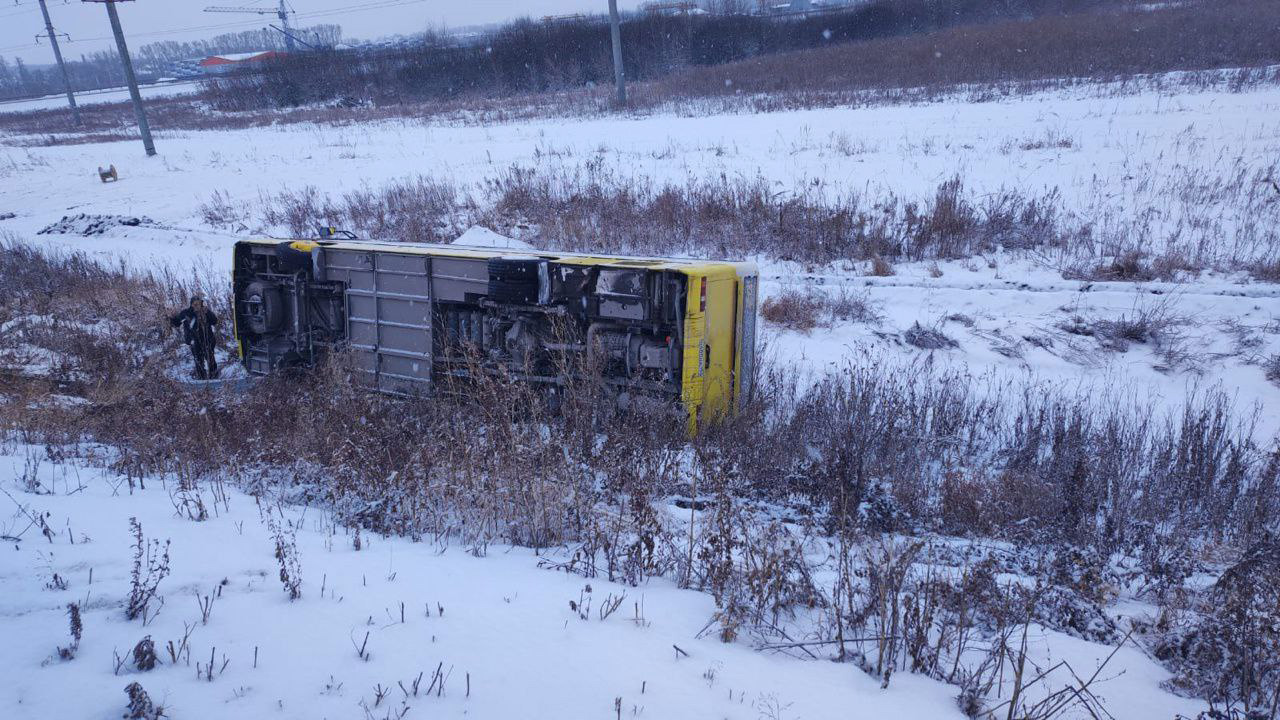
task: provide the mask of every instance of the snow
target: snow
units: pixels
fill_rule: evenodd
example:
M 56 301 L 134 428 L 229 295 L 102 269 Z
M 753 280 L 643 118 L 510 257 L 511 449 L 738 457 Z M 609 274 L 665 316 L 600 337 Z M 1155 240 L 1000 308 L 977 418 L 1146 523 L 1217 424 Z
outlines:
M 1066 210 L 1093 224 L 1096 237 L 1145 238 L 1154 246 L 1194 228 L 1245 254 L 1269 247 L 1280 224 L 1280 200 L 1254 179 L 1269 176 L 1280 154 L 1280 88 L 1266 84 L 1236 92 L 1208 90 L 1122 94 L 1105 85 L 1050 91 L 991 102 L 958 101 L 752 114 L 614 116 L 480 125 L 406 120 L 346 126 L 282 125 L 249 130 L 158 133 L 159 157 L 146 159 L 136 142 L 0 149 L 0 214 L 15 212 L 0 228 L 30 241 L 148 268 L 169 266 L 185 276 L 195 267 L 224 274 L 234 239 L 256 231 L 281 233 L 283 228 L 263 228 L 252 212 L 262 196 L 312 185 L 333 196 L 425 173 L 481 196 L 483 183 L 513 166 L 536 167 L 548 174 L 592 171 L 639 184 L 764 177 L 779 193 L 820 191 L 830 197 L 858 195 L 866 206 L 888 198 L 928 201 L 940 183 L 957 176 L 980 199 L 1011 188 L 1030 194 L 1058 191 Z M 887 318 L 882 328 L 847 322 L 803 335 L 767 325 L 765 335 L 781 359 L 812 369 L 836 367 L 861 353 L 912 361 L 920 354 L 894 337 L 914 324 L 935 325 L 945 316 L 959 312 L 975 318 L 972 329 L 950 322 L 946 330 L 961 347 L 935 353 L 940 360 L 1013 383 L 1046 382 L 1149 399 L 1161 407 L 1175 408 L 1191 389 L 1223 388 L 1246 412 L 1259 405 L 1258 440 L 1268 444 L 1280 429 L 1280 387 L 1266 379 L 1258 360 L 1280 351 L 1280 287 L 1214 273 L 1179 283 L 1101 283 L 1063 280 L 1056 258 L 999 253 L 992 257 L 938 264 L 943 276 L 934 278 L 926 265 L 900 265 L 892 278 L 870 278 L 860 266 L 813 268 L 761 259 L 765 296 L 800 286 L 866 293 Z M 1148 346 L 1136 344 L 1126 353 L 1106 353 L 1058 328 L 1073 316 L 1112 318 L 1161 303 L 1188 322 L 1180 329 L 1193 356 L 1172 368 Z M 152 217 L 159 227 L 117 227 L 95 237 L 35 234 L 63 216 L 83 213 Z M 207 227 L 198 209 L 216 189 L 250 216 L 235 232 Z M 470 228 L 458 243 L 527 249 L 487 228 Z M 95 168 L 114 163 L 121 181 L 99 183 Z M 1241 328 L 1252 338 L 1250 348 L 1237 346 Z M 1053 347 L 1035 347 L 1027 338 L 1052 339 Z
M 0 694 L 0 717 L 119 717 L 127 683 L 137 680 L 176 717 L 363 717 L 377 684 L 393 688 L 375 716 L 402 701 L 397 682 L 453 668 L 442 697 L 412 699 L 412 717 L 615 717 L 615 697 L 628 717 L 689 718 L 789 718 L 956 718 L 955 688 L 905 673 L 885 689 L 851 664 L 798 660 L 696 637 L 713 610 L 710 598 L 657 579 L 634 589 L 591 580 L 593 598 L 628 593 L 619 612 L 606 620 L 581 620 L 567 608 L 588 583 L 580 578 L 537 568 L 538 557 L 525 548 L 491 548 L 487 556 L 382 537 L 358 553 L 324 509 L 277 505 L 227 489 L 228 504 L 203 523 L 178 518 L 164 486 L 131 493 L 121 480 L 90 466 L 45 467 L 54 495 L 24 495 L 10 479 L 0 483 L 18 502 L 51 514 L 52 544 L 33 532 L 0 553 L 0 662 L 12 669 Z M 426 173 L 481 196 L 484 182 L 514 166 L 574 174 L 588 166 L 626 182 L 661 184 L 724 178 L 762 178 L 783 194 L 818 191 L 832 198 L 928 200 L 941 182 L 959 176 L 974 194 L 1059 192 L 1066 211 L 1095 224 L 1098 238 L 1140 236 L 1155 246 L 1195 227 L 1246 253 L 1265 247 L 1280 222 L 1280 202 L 1253 193 L 1280 158 L 1280 88 L 1265 85 L 1234 92 L 1208 90 L 1119 94 L 1103 88 L 1048 92 L 990 102 L 957 101 L 753 114 L 670 114 L 534 120 L 503 124 L 389 121 L 348 126 L 280 125 L 249 130 L 159 132 L 157 158 L 145 159 L 136 141 L 25 148 L 25 138 L 1 138 L 0 174 L 1 232 L 5 237 L 148 269 L 225 277 L 234 240 L 253 233 L 283 233 L 256 217 L 260 197 L 313 185 L 332 196 Z M 879 323 L 836 321 L 804 333 L 762 322 L 762 336 L 777 363 L 817 373 L 854 361 L 943 364 L 1000 393 L 1042 383 L 1103 403 L 1126 402 L 1172 412 L 1190 395 L 1219 387 L 1235 400 L 1243 418 L 1256 411 L 1255 439 L 1268 446 L 1280 431 L 1280 386 L 1266 379 L 1257 359 L 1280 353 L 1280 286 L 1214 271 L 1173 284 L 1065 281 L 1057 258 L 1001 251 L 976 259 L 898 265 L 890 277 L 873 277 L 859 264 L 814 268 L 759 257 L 765 298 L 792 288 L 863 296 L 884 319 Z M 1118 719 L 1193 716 L 1202 707 L 1158 688 L 1168 673 L 1143 653 L 1130 646 L 1119 650 L 1100 689 Z M 164 610 L 148 627 L 124 620 L 120 605 L 129 585 L 128 517 L 138 516 L 148 536 L 173 539 L 173 576 L 163 582 Z M 1113 352 L 1063 329 L 1075 320 L 1109 319 L 1157 310 L 1173 317 L 1183 353 L 1170 359 L 1152 342 Z M 225 578 L 211 621 L 194 629 L 191 663 L 114 676 L 113 651 L 125 654 L 146 633 L 161 646 L 199 618 L 194 595 L 210 593 Z M 279 584 L 263 512 L 280 512 L 297 524 L 304 579 L 302 599 L 289 603 Z M 1037 627 L 1030 645 L 1042 660 L 1068 659 L 1076 672 L 1091 672 L 1112 649 Z M 62 218 L 81 214 L 154 218 L 154 224 L 105 226 L 101 234 L 37 234 Z M 216 189 L 248 216 L 235 230 L 209 228 L 199 210 Z M 67 643 L 65 605 L 72 600 L 85 606 L 85 639 L 75 660 L 58 661 L 55 647 Z M 907 345 L 901 336 L 915 323 L 938 329 L 959 345 L 929 353 Z M 485 227 L 471 227 L 455 243 L 522 250 L 529 246 Z M 211 683 L 195 677 L 212 647 L 231 662 Z M 111 164 L 120 171 L 120 182 L 100 184 L 95 167 Z M 29 447 L 0 457 L 19 476 Z M 351 645 L 367 632 L 371 658 L 362 662 Z M 67 590 L 43 589 L 53 571 L 71 582 Z M 12 518 L 0 522 L 0 535 L 18 531 Z
M 757 705 L 775 700 L 789 718 L 881 718 L 890 713 L 919 718 L 959 718 L 950 687 L 917 676 L 899 675 L 888 693 L 854 665 L 800 661 L 696 637 L 714 609 L 709 596 L 659 581 L 633 588 L 591 579 L 592 617 L 584 622 L 568 606 L 580 599 L 588 580 L 539 567 L 528 549 L 492 548 L 486 557 L 399 539 L 362 536 L 363 550 L 321 510 L 284 507 L 284 517 L 298 525 L 297 542 L 304 581 L 302 599 L 290 603 L 278 580 L 273 538 L 258 515 L 274 505 L 231 490 L 215 517 L 200 523 L 176 517 L 168 490 L 156 483 L 130 493 L 123 480 L 87 467 L 45 467 L 42 478 L 58 492 L 39 496 L 22 494 L 6 479 L 3 488 L 48 517 L 55 534 L 52 543 L 33 530 L 0 551 L 0 634 L 0 661 L 10 672 L 0 696 L 0 717 L 118 718 L 125 703 L 124 686 L 136 680 L 176 718 L 272 717 L 311 718 L 362 717 L 362 699 L 372 710 L 375 684 L 394 688 L 376 717 L 403 699 L 397 681 L 408 687 L 421 671 L 424 690 L 439 662 L 449 676 L 442 696 L 409 698 L 413 717 L 541 718 L 612 717 L 614 700 L 621 696 L 624 715 L 663 718 L 759 718 Z M 165 604 L 148 626 L 123 618 L 132 560 L 128 518 L 137 517 L 147 537 L 171 541 L 172 574 L 159 585 Z M 164 663 L 152 672 L 113 672 L 113 652 L 125 656 L 143 636 L 150 634 Z M 83 640 L 75 660 L 58 660 L 55 647 L 69 644 L 66 603 L 83 606 Z M 183 636 L 184 623 L 197 625 L 190 638 L 190 663 L 169 664 L 165 644 Z M 211 650 L 230 664 L 211 681 L 197 679 L 195 665 L 207 663 Z M 607 594 L 627 596 L 617 613 L 601 622 L 597 609 Z M 217 593 L 209 623 L 202 624 L 196 596 Z M 0 467 L 22 472 L 28 447 L 0 459 Z M 69 584 L 66 590 L 45 589 L 55 571 Z M 356 655 L 368 632 L 367 662 Z
M 237 62 L 261 56 L 267 54 L 272 51 L 258 51 L 254 52 L 248 52 L 225 54 L 211 56 L 205 60 L 213 59 L 224 60 L 230 62 Z
M 67 104 L 65 94 L 56 94 L 30 99 L 0 101 L 0 113 L 66 108 Z M 168 82 L 140 86 L 139 91 L 144 99 L 175 96 L 196 93 L 201 85 L 199 80 Z M 77 104 L 81 106 L 102 103 L 126 102 L 130 99 L 127 87 L 78 92 L 75 94 Z
M 902 343 L 900 334 L 914 323 L 937 327 L 960 344 L 957 349 L 935 351 L 932 358 L 1004 388 L 1040 383 L 1074 394 L 1153 408 L 1160 412 L 1176 411 L 1190 394 L 1216 388 L 1233 397 L 1243 417 L 1260 410 L 1254 435 L 1265 447 L 1280 433 L 1280 387 L 1268 380 L 1256 359 L 1280 352 L 1280 285 L 1241 283 L 1238 279 L 1213 275 L 1184 284 L 1065 281 L 1055 272 L 1023 260 L 995 259 L 996 267 L 964 261 L 936 263 L 942 277 L 932 277 L 933 263 L 901 265 L 894 277 L 882 278 L 766 272 L 761 289 L 766 298 L 789 288 L 817 287 L 830 295 L 863 293 L 884 317 L 883 324 L 841 323 L 804 333 L 763 323 L 770 352 L 779 365 L 806 368 L 814 372 L 840 369 L 851 360 L 907 363 L 921 361 L 928 354 Z M 1176 329 L 1189 356 L 1171 367 L 1154 344 L 1132 343 L 1127 352 L 1104 351 L 1094 340 L 1065 333 L 1061 326 L 1073 318 L 1112 319 L 1162 309 L 1185 324 Z M 1239 332 L 1246 330 L 1255 346 L 1241 348 Z M 948 318 L 957 314 L 973 319 L 972 327 Z
M 451 242 L 451 244 L 487 248 L 521 250 L 535 250 L 534 246 L 528 243 L 502 235 L 482 226 L 473 226 Z
M 235 131 L 161 132 L 158 157 L 146 160 L 136 142 L 21 148 L 0 146 L 0 213 L 15 212 L 0 228 L 26 240 L 148 268 L 168 266 L 187 276 L 193 266 L 221 275 L 228 266 L 232 241 L 262 228 L 251 212 L 262 196 L 312 185 L 333 196 L 425 173 L 480 195 L 482 183 L 513 166 L 536 167 L 549 174 L 593 171 L 636 183 L 662 184 L 736 177 L 766 179 L 779 193 L 820 191 L 830 197 L 858 195 L 866 206 L 885 199 L 929 200 L 940 182 L 959 176 L 978 198 L 1013 189 L 1028 193 L 1060 192 L 1064 208 L 1094 225 L 1097 237 L 1146 237 L 1153 245 L 1194 227 L 1248 253 L 1271 241 L 1280 222 L 1280 201 L 1257 193 L 1280 156 L 1280 87 L 1262 85 L 1235 92 L 1213 90 L 1119 94 L 1106 85 L 1051 91 L 990 102 L 947 100 L 934 103 L 751 114 L 616 116 L 493 124 L 391 121 L 348 126 L 286 125 Z M 961 347 L 935 353 L 939 359 L 1010 383 L 1045 382 L 1147 399 L 1171 409 L 1192 389 L 1223 388 L 1247 412 L 1255 402 L 1261 409 L 1256 437 L 1265 444 L 1280 431 L 1280 387 L 1266 379 L 1257 361 L 1280 351 L 1280 287 L 1213 273 L 1181 283 L 1095 283 L 1063 280 L 1056 258 L 999 253 L 993 257 L 939 264 L 943 276 L 934 279 L 926 265 L 900 265 L 892 278 L 870 278 L 861 267 L 811 268 L 761 259 L 765 296 L 800 286 L 867 293 L 887 318 L 882 328 L 848 322 L 804 335 L 768 326 L 764 332 L 781 359 L 812 369 L 836 367 L 861 353 L 913 361 L 920 353 L 894 338 L 916 322 L 929 326 L 956 312 L 974 317 L 973 329 L 950 323 L 946 330 Z M 1072 316 L 1115 317 L 1163 302 L 1189 322 L 1181 330 L 1195 356 L 1172 368 L 1148 346 L 1134 345 L 1127 353 L 1105 353 L 1057 328 Z M 118 227 L 93 238 L 35 233 L 67 214 L 146 215 L 159 227 Z M 216 189 L 251 217 L 233 232 L 208 227 L 198 210 Z M 458 242 L 526 249 L 486 228 L 470 228 Z M 114 163 L 121 181 L 100 184 L 95 168 Z M 1235 323 L 1256 340 L 1249 349 L 1237 348 Z M 1054 340 L 1052 348 L 1029 345 L 1028 337 Z
M 1265 176 L 1280 151 L 1280 88 L 1265 86 L 1240 92 L 1146 93 L 1111 97 L 1061 91 L 986 103 L 947 102 L 736 115 L 618 117 L 534 120 L 507 124 L 447 124 L 407 120 L 347 126 L 284 125 L 235 131 L 158 132 L 158 158 L 145 159 L 136 141 L 0 150 L 0 182 L 7 188 L 3 202 L 22 216 L 4 227 L 21 230 L 26 216 L 64 213 L 68 206 L 104 213 L 138 212 L 179 227 L 200 228 L 199 206 L 215 188 L 229 194 L 231 201 L 251 208 L 262 194 L 314 184 L 332 195 L 424 173 L 472 189 L 513 165 L 575 171 L 589 162 L 616 176 L 654 184 L 723 177 L 764 178 L 783 193 L 816 186 L 831 196 L 856 194 L 868 204 L 891 196 L 907 200 L 930 199 L 940 183 L 957 176 L 980 198 L 1009 188 L 1032 194 L 1058 189 L 1068 209 L 1097 224 L 1099 236 L 1149 206 L 1159 212 L 1149 229 L 1174 228 L 1185 222 L 1229 232 L 1237 220 L 1230 197 L 1207 202 L 1186 193 L 1188 182 L 1207 189 L 1236 186 L 1239 177 Z M 103 188 L 86 170 L 114 162 L 122 182 Z M 1070 147 L 1020 149 L 1048 136 L 1070 140 Z M 226 241 L 213 237 L 206 252 L 216 254 Z M 1277 214 L 1278 203 L 1260 208 Z
M 697 636 L 715 608 L 709 596 L 657 579 L 633 588 L 537 567 L 539 558 L 529 549 L 494 547 L 482 558 L 458 548 L 362 535 L 362 550 L 354 550 L 352 537 L 322 509 L 284 505 L 225 487 L 225 502 L 214 502 L 212 487 L 201 490 L 212 517 L 200 523 L 177 516 L 169 487 L 153 479 L 131 492 L 122 478 L 89 466 L 39 463 L 38 477 L 51 494 L 24 494 L 11 479 L 0 484 L 8 495 L 0 534 L 17 535 L 27 523 L 13 502 L 46 514 L 51 540 L 33 529 L 0 548 L 0 663 L 9 670 L 0 698 L 0 717 L 119 718 L 125 702 L 124 687 L 135 680 L 175 718 L 271 717 L 312 718 L 363 717 L 362 701 L 381 719 L 388 708 L 396 709 L 420 672 L 424 690 L 439 665 L 448 678 L 440 697 L 408 697 L 412 717 L 542 718 L 613 717 L 615 698 L 621 698 L 625 717 L 761 719 L 774 707 L 782 718 L 959 718 L 954 687 L 906 673 L 896 674 L 887 690 L 852 664 L 800 660 Z M 1176 712 L 1192 714 L 1197 704 L 1158 689 L 1167 674 L 1139 651 L 1123 647 L 1106 670 L 1113 678 L 1100 686 L 1116 717 L 1166 719 Z M 137 518 L 147 539 L 169 540 L 172 572 L 158 587 L 164 605 L 146 625 L 123 616 L 132 560 L 131 516 Z M 1090 673 L 1112 650 L 1036 627 L 1029 644 L 1038 659 L 1068 660 L 1077 673 Z M 301 599 L 290 602 L 277 578 L 274 539 L 262 517 L 273 513 L 294 525 L 303 581 Z M 113 668 L 145 636 L 151 637 L 163 662 L 151 672 Z M 82 606 L 83 638 L 74 660 L 60 660 L 56 648 L 70 644 L 66 605 L 74 601 Z M 5 478 L 18 477 L 44 449 L 18 445 L 0 458 Z M 190 661 L 169 662 L 167 642 L 178 644 L 190 624 Z M 582 620 L 568 605 L 581 599 L 589 583 L 593 600 L 590 619 Z M 617 612 L 600 621 L 598 608 L 607 595 L 626 595 Z M 215 595 L 208 623 L 202 623 L 198 597 Z M 213 681 L 196 677 L 213 652 L 216 661 Z M 373 710 L 376 685 L 392 688 L 380 707 Z M 65 589 L 49 589 L 54 572 L 67 583 Z

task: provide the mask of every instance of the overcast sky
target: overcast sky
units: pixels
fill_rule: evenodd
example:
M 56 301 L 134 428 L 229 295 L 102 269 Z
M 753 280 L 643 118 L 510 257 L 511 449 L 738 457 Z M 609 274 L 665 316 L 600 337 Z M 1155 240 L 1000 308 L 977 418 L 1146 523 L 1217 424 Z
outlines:
M 498 22 L 525 16 L 535 17 L 576 12 L 608 12 L 606 0 L 288 0 L 297 14 L 291 21 L 298 26 L 328 23 L 341 25 L 346 36 L 365 40 L 395 34 L 410 34 L 432 27 L 457 27 Z M 273 15 L 206 13 L 202 9 L 210 5 L 272 8 L 279 0 L 138 0 L 116 3 L 130 48 L 156 41 L 193 39 L 261 27 L 277 22 Z M 105 10 L 101 4 L 79 0 L 47 0 L 56 31 L 69 34 L 71 41 L 62 40 L 63 55 L 72 60 L 81 54 L 114 46 Z M 34 35 L 45 32 L 37 0 L 0 0 L 0 55 L 10 58 L 17 56 L 33 64 L 52 63 L 52 55 L 46 39 L 37 44 Z M 636 8 L 643 0 L 618 0 L 622 9 Z

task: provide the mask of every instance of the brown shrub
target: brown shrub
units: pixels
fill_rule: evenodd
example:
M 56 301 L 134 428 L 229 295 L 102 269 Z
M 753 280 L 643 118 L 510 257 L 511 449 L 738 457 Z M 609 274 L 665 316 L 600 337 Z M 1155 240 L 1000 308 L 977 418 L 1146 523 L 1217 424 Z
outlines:
M 944 472 L 939 487 L 940 494 L 938 499 L 940 528 L 947 533 L 957 535 L 973 534 L 982 536 L 988 532 L 991 510 L 987 507 L 989 499 L 987 496 L 988 484 L 972 477 L 961 471 L 952 470 Z
M 1267 65 L 1280 60 L 1274 34 L 1280 23 L 1280 7 L 1267 0 L 1224 0 L 1220 2 L 1186 2 L 1150 10 L 1122 8 L 964 26 L 933 32 L 754 58 L 718 67 L 689 69 L 638 89 L 645 97 L 667 101 L 680 98 L 765 94 L 771 106 L 832 103 L 859 90 L 953 86 L 964 83 L 985 83 L 1070 78 L 1111 78 L 1168 71 Z
M 485 552 L 490 543 L 571 547 L 559 569 L 631 583 L 666 572 L 715 592 L 722 638 L 780 637 L 782 621 L 798 610 L 834 611 L 838 650 L 882 678 L 902 669 L 965 683 L 946 658 L 964 655 L 964 640 L 934 644 L 934 638 L 981 632 L 1003 607 L 992 567 L 967 561 L 958 586 L 938 576 L 932 547 L 894 533 L 933 531 L 1097 548 L 1102 557 L 1162 542 L 1189 554 L 1209 544 L 1246 549 L 1261 563 L 1242 564 L 1224 576 L 1207 600 L 1221 599 L 1199 629 L 1205 658 L 1247 662 L 1274 657 L 1275 522 L 1280 515 L 1280 450 L 1261 450 L 1222 394 L 1192 395 L 1181 414 L 1162 419 L 1148 408 L 1034 386 L 1006 392 L 1001 386 L 984 388 L 963 372 L 867 359 L 803 385 L 793 369 L 763 368 L 741 412 L 688 441 L 677 413 L 615 413 L 591 385 L 565 388 L 564 412 L 553 414 L 531 386 L 507 378 L 443 379 L 436 395 L 401 399 L 367 392 L 355 382 L 340 353 L 303 377 L 263 379 L 245 393 L 192 389 L 154 365 L 116 377 L 79 403 L 57 404 L 38 414 L 17 401 L 31 399 L 1 385 L 0 426 L 29 443 L 78 449 L 86 439 L 112 448 L 115 466 L 132 482 L 154 473 L 226 477 L 257 494 L 280 491 L 331 507 L 342 523 Z M 110 285 L 139 287 L 140 277 L 79 260 L 54 260 L 0 246 L 1 318 L 49 307 L 48 288 L 69 289 L 61 311 L 69 321 L 86 322 L 92 304 L 80 301 Z M 801 532 L 750 514 L 757 503 L 833 535 L 839 587 L 823 598 Z M 1187 677 L 1220 681 L 1233 698 L 1274 685 L 1275 662 L 1234 665 L 1215 677 L 1203 675 L 1199 658 L 1185 655 Z M 1035 610 L 1037 620 L 1089 638 L 1115 629 L 1095 607 L 1055 602 Z M 1105 588 L 1092 554 L 1079 573 L 1067 572 L 1044 597 L 1070 597 Z M 682 528 L 657 503 L 686 494 L 692 509 L 715 506 Z M 102 306 L 108 319 L 131 318 L 132 307 Z M 61 353 L 98 352 L 78 343 Z
M 1280 260 L 1259 260 L 1251 265 L 1248 270 L 1255 279 L 1266 282 L 1280 283 Z
M 1099 261 L 1094 260 L 1082 261 L 1068 266 L 1061 271 L 1064 279 L 1076 280 L 1146 282 L 1155 281 L 1173 282 L 1179 280 L 1184 275 L 1196 276 L 1205 269 L 1203 261 L 1195 261 L 1180 252 L 1170 251 L 1151 257 L 1143 250 L 1129 250 L 1111 259 Z
M 458 538 L 476 551 L 497 540 L 540 547 L 559 542 L 590 542 L 598 554 L 630 552 L 610 537 L 639 529 L 593 518 L 588 508 L 615 491 L 657 499 L 689 486 L 688 473 L 727 479 L 730 491 L 771 499 L 809 498 L 822 522 L 884 528 L 945 526 L 949 532 L 982 532 L 1120 544 L 1139 543 L 1156 528 L 1187 537 L 1247 538 L 1262 532 L 1280 511 L 1280 489 L 1266 469 L 1268 461 L 1225 397 L 1215 392 L 1189 398 L 1185 413 L 1164 419 L 1141 407 L 1034 386 L 1018 393 L 978 385 L 971 376 L 923 364 L 857 363 L 803 385 L 794 369 L 763 367 L 754 396 L 737 416 L 710 427 L 693 445 L 697 467 L 689 468 L 678 413 L 611 412 L 594 386 L 567 389 L 557 416 L 532 386 L 499 377 L 447 382 L 431 397 L 401 399 L 366 392 L 353 380 L 342 355 L 302 378 L 264 378 L 248 392 L 210 393 L 175 380 L 169 371 L 184 358 L 144 332 L 137 337 L 109 335 L 104 342 L 139 342 L 153 361 L 105 377 L 94 387 L 77 389 L 87 403 L 28 407 L 22 384 L 5 385 L 0 424 L 40 444 L 93 440 L 117 449 L 114 467 L 133 478 L 181 469 L 189 477 L 233 469 L 248 488 L 264 486 L 252 468 L 297 468 L 286 480 L 331 504 L 350 522 L 417 537 Z M 69 322 L 121 322 L 133 318 L 138 303 L 129 293 L 108 304 L 109 288 L 146 288 L 141 278 L 78 258 L 56 261 L 29 250 L 0 247 L 0 307 L 12 317 L 52 307 Z M 601 570 L 636 577 L 675 561 L 642 553 L 629 561 L 618 555 Z M 93 367 L 99 343 L 75 343 L 54 348 L 74 366 Z M 800 323 L 813 322 L 813 303 L 799 293 Z M 1147 313 L 1145 333 L 1158 332 L 1160 317 Z M 650 537 L 664 530 L 635 513 Z
M 1265 377 L 1269 380 L 1280 385 L 1280 352 L 1269 356 L 1262 361 Z
M 857 294 L 842 290 L 830 295 L 810 288 L 803 289 L 787 288 L 778 294 L 766 298 L 760 305 L 760 315 L 766 321 L 802 332 L 807 332 L 820 325 L 828 326 L 838 321 L 860 323 L 877 324 L 882 320 L 878 310 L 867 294 Z
M 760 316 L 769 322 L 802 332 L 807 332 L 817 326 L 822 308 L 822 304 L 816 295 L 788 289 L 777 295 L 765 299 L 760 306 Z

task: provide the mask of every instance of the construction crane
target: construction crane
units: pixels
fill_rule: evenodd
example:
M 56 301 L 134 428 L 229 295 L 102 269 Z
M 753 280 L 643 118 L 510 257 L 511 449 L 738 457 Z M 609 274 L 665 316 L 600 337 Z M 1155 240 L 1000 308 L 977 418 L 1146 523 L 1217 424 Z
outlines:
M 289 22 L 289 17 L 293 12 L 286 4 L 286 0 L 279 0 L 277 9 L 265 8 L 214 6 L 205 7 L 203 12 L 224 13 L 245 13 L 263 15 L 275 15 L 279 18 L 282 27 L 280 30 L 285 37 L 286 48 L 290 52 L 295 51 L 295 38 Z

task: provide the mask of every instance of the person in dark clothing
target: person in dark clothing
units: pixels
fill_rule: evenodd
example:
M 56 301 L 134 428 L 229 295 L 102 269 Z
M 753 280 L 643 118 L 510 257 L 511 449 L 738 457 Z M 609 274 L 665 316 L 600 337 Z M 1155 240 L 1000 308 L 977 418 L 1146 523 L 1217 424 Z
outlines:
M 187 308 L 169 318 L 172 327 L 183 327 L 184 342 L 190 347 L 194 362 L 193 376 L 198 379 L 205 380 L 218 377 L 219 372 L 214 353 L 216 342 L 215 328 L 218 321 L 214 313 L 206 307 L 202 299 L 194 296 Z

